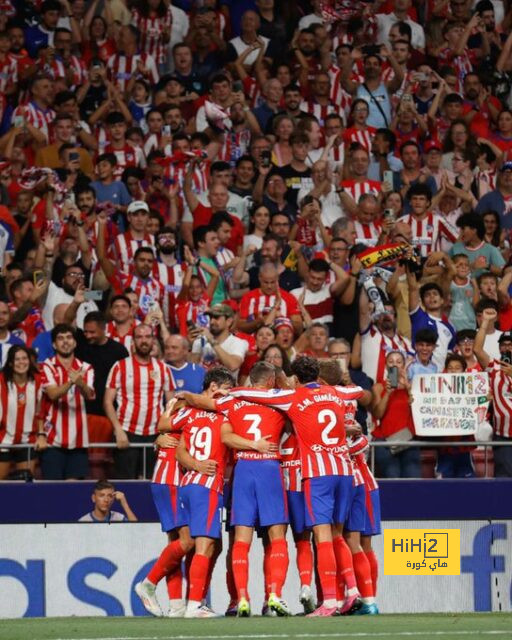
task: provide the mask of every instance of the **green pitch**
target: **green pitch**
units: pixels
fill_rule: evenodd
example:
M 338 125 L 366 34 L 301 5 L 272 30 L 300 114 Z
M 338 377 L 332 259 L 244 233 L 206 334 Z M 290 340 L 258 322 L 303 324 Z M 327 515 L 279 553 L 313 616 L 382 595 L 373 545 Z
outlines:
M 470 640 L 475 639 L 512 640 L 512 614 L 508 613 L 478 614 L 383 615 L 372 617 L 363 617 L 306 619 L 302 617 L 284 618 L 266 618 L 197 620 L 138 618 L 57 618 L 10 620 L 0 620 L 0 640 L 158 640 L 172 638 L 178 640 L 193 640 L 202 638 L 213 640 L 264 640 L 298 638 L 313 640 L 319 638 L 349 640 L 379 639 L 414 640 Z

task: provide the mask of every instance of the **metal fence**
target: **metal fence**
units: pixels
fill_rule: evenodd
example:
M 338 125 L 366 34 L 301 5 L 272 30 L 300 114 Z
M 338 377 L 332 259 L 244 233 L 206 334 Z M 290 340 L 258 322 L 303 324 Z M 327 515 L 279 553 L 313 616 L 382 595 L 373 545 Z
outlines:
M 436 450 L 440 448 L 454 447 L 461 448 L 479 448 L 484 450 L 484 477 L 489 477 L 490 452 L 493 448 L 502 447 L 508 447 L 512 446 L 512 440 L 508 441 L 464 441 L 450 440 L 440 441 L 410 440 L 408 441 L 392 441 L 392 447 L 418 447 L 424 449 L 432 449 Z M 390 447 L 390 443 L 386 441 L 370 441 L 369 465 L 373 473 L 375 473 L 375 447 Z M 27 461 L 30 462 L 34 457 L 34 449 L 24 444 L 13 445 L 1 444 L 0 449 L 27 449 Z M 88 449 L 105 449 L 116 450 L 117 444 L 110 442 L 103 443 L 90 443 Z M 130 448 L 147 449 L 153 448 L 154 445 L 150 443 L 130 443 Z M 146 477 L 147 467 L 146 455 L 142 455 L 143 467 L 143 476 Z

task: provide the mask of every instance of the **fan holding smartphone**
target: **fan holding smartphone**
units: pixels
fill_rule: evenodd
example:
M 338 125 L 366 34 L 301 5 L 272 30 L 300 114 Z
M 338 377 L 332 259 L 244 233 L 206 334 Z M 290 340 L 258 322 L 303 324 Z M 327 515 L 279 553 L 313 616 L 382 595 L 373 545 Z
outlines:
M 373 439 L 388 442 L 389 446 L 380 446 L 375 448 L 375 457 L 380 477 L 391 478 L 412 478 L 421 476 L 419 448 L 410 446 L 406 443 L 414 438 L 415 433 L 411 407 L 410 383 L 407 378 L 405 357 L 403 353 L 398 351 L 392 351 L 386 355 L 386 379 L 374 385 L 372 390 L 374 397 L 370 413 L 379 421 L 372 433 Z

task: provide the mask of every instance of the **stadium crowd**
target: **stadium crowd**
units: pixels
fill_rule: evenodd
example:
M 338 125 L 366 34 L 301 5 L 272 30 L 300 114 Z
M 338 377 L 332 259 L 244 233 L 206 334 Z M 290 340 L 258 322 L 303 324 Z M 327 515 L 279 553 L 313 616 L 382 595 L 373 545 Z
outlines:
M 385 443 L 375 448 L 377 477 L 421 477 L 420 449 L 406 443 L 415 437 L 410 383 L 416 374 L 488 371 L 491 405 L 479 436 L 506 443 L 512 439 L 512 6 L 501 0 L 377 0 L 373 2 L 285 0 L 2 0 L 0 30 L 0 481 L 14 472 L 53 480 L 89 478 L 89 443 L 115 442 L 113 478 L 152 478 L 152 491 L 170 542 L 137 592 L 150 612 L 161 615 L 154 588 L 165 576 L 173 614 L 183 616 L 181 558 L 196 545 L 189 572 L 189 616 L 208 617 L 213 613 L 202 605 L 215 561 L 219 534 L 214 514 L 221 510 L 227 448 L 237 450 L 232 499 L 239 506 L 256 484 L 265 496 L 276 495 L 273 512 L 262 497 L 250 509 L 233 509 L 228 582 L 232 611 L 248 616 L 247 555 L 255 524 L 264 526 L 266 607 L 279 616 L 289 612 L 280 595 L 289 562 L 284 538 L 289 508 L 305 610 L 317 616 L 356 610 L 375 614 L 377 569 L 370 538 L 379 532 L 377 485 L 364 460 L 369 441 Z M 436 477 L 474 477 L 471 449 L 452 445 L 437 451 Z M 512 447 L 494 447 L 494 475 L 512 477 Z M 114 486 L 101 484 L 90 521 L 102 520 L 114 498 Z M 313 611 L 311 529 L 314 533 L 319 607 Z M 316 503 L 323 489 L 336 498 L 327 516 Z M 318 425 L 315 442 L 305 435 L 311 424 Z M 196 517 L 183 525 L 180 509 Z

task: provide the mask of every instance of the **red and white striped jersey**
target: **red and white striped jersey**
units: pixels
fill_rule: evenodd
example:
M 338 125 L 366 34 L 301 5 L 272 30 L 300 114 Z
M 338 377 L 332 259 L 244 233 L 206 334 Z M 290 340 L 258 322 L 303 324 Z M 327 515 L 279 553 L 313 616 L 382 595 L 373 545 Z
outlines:
M 143 247 L 151 247 L 155 254 L 155 245 L 154 236 L 146 233 L 142 240 L 138 240 L 133 237 L 132 233 L 129 230 L 115 237 L 113 251 L 116 265 L 120 270 L 126 272 L 130 270 L 133 265 L 134 255 L 138 248 Z
M 49 141 L 49 126 L 53 121 L 56 115 L 54 109 L 48 108 L 45 110 L 41 109 L 33 102 L 26 103 L 28 104 L 18 106 L 13 112 L 11 121 L 14 125 L 15 118 L 18 116 L 23 116 L 27 122 L 43 133 Z
M 142 363 L 134 356 L 130 356 L 115 363 L 109 373 L 106 388 L 116 390 L 117 412 L 118 418 L 123 430 L 136 435 L 155 435 L 157 431 L 157 424 L 163 409 L 164 392 L 172 391 L 172 381 L 168 367 L 163 363 L 152 357 L 148 363 Z
M 165 58 L 167 45 L 164 41 L 164 31 L 170 32 L 173 20 L 170 6 L 168 6 L 166 15 L 162 17 L 145 17 L 140 14 L 137 9 L 132 9 L 132 23 L 141 33 L 140 49 L 148 54 L 159 64 L 165 63 Z
M 343 110 L 344 116 L 344 121 L 346 122 L 352 102 L 352 96 L 343 89 L 341 82 L 341 69 L 332 65 L 327 72 L 330 78 L 331 84 L 331 88 L 330 99 L 332 103 L 339 106 Z
M 208 190 L 209 172 L 209 167 L 210 163 L 205 161 L 196 166 L 192 175 L 192 188 L 195 194 L 200 194 Z M 165 177 L 166 177 L 174 180 L 180 187 L 181 192 L 183 189 L 184 180 L 187 169 L 187 165 L 183 163 L 171 163 L 166 169 Z M 184 207 L 188 208 L 184 202 Z
M 18 60 L 10 54 L 7 54 L 4 60 L 0 61 L 0 92 L 4 93 L 8 87 L 11 87 L 18 82 Z
M 128 353 L 131 353 L 131 349 L 133 341 L 133 329 L 141 322 L 135 319 L 129 331 L 129 332 L 121 336 L 118 332 L 117 327 L 114 321 L 108 322 L 106 326 L 106 336 L 120 343 L 127 349 Z
M 362 182 L 359 182 L 355 180 L 343 180 L 341 184 L 345 190 L 353 199 L 356 204 L 358 203 L 361 195 L 366 194 L 371 194 L 378 195 L 381 191 L 381 183 L 373 180 L 366 180 Z
M 163 285 L 165 290 L 162 309 L 164 314 L 164 317 L 167 327 L 175 327 L 175 317 L 176 299 L 181 290 L 185 271 L 184 265 L 179 263 L 169 267 L 162 262 L 156 261 L 153 266 L 153 277 Z
M 266 407 L 241 399 L 237 399 L 229 395 L 215 401 L 216 410 L 224 415 L 226 419 L 231 425 L 235 434 L 248 440 L 255 441 L 265 438 L 272 444 L 279 445 L 281 435 L 285 422 L 284 416 L 276 410 L 270 407 Z M 280 459 L 279 452 L 271 453 L 261 453 L 252 449 L 236 450 L 234 456 L 238 459 L 259 460 Z
M 444 66 L 449 66 L 456 69 L 457 83 L 455 91 L 461 95 L 463 95 L 463 82 L 466 75 L 473 71 L 473 61 L 476 61 L 475 51 L 465 47 L 461 55 L 455 55 L 454 51 L 449 47 L 447 47 L 438 52 L 438 63 L 439 67 Z
M 441 249 L 441 241 L 443 238 L 450 243 L 455 243 L 458 236 L 457 230 L 443 217 L 433 212 L 428 212 L 426 216 L 420 220 L 411 214 L 400 217 L 400 221 L 406 223 L 411 227 L 413 242 L 414 245 L 419 248 L 422 257 L 427 257 L 430 253 Z
M 324 323 L 333 323 L 333 307 L 334 301 L 330 291 L 330 287 L 325 283 L 319 291 L 312 291 L 306 287 L 305 290 L 304 305 L 313 321 Z M 298 300 L 304 292 L 304 288 L 300 287 L 291 291 L 291 294 Z
M 26 444 L 35 442 L 36 436 L 36 427 L 35 420 L 42 396 L 41 380 L 39 376 L 34 380 L 30 380 L 22 387 L 13 382 L 7 382 L 4 376 L 0 374 L 0 444 Z
M 355 127 L 351 127 L 346 129 L 343 134 L 343 139 L 348 148 L 351 143 L 358 143 L 370 153 L 372 148 L 372 142 L 377 130 L 375 127 L 367 126 L 365 130 L 360 130 Z
M 224 473 L 228 456 L 228 449 L 221 441 L 221 426 L 227 421 L 222 414 L 190 408 L 184 408 L 177 413 L 174 422 L 175 426 L 182 426 L 182 436 L 187 452 L 195 459 L 199 461 L 213 460 L 217 461 L 216 474 L 211 476 L 192 470 L 187 471 L 182 478 L 180 487 L 192 484 L 197 484 L 213 490 L 222 493 L 224 484 Z
M 48 444 L 52 446 L 68 449 L 87 447 L 88 443 L 87 415 L 84 396 L 76 385 L 72 385 L 66 394 L 53 402 L 45 393 L 43 400 L 44 417 Z M 50 386 L 60 386 L 68 382 L 69 378 L 68 372 L 61 364 L 58 356 L 46 359 L 42 364 L 42 383 L 43 391 Z M 74 358 L 71 368 L 75 370 L 82 369 L 84 380 L 88 387 L 94 388 L 94 369 L 88 364 Z
M 150 310 L 153 303 L 157 301 L 161 308 L 163 308 L 165 291 L 164 287 L 159 281 L 152 277 L 143 280 L 132 273 L 117 272 L 110 281 L 116 293 L 117 294 L 122 293 L 129 288 L 133 290 L 137 295 L 139 299 L 139 305 L 137 313 L 137 317 L 142 321 Z
M 69 67 L 73 72 L 71 87 L 77 87 L 85 82 L 87 75 L 86 67 L 82 60 L 73 55 L 71 55 L 69 61 L 65 61 L 59 58 L 54 58 L 50 63 L 45 65 L 45 71 L 54 79 L 67 78 L 66 71 Z
M 232 395 L 282 410 L 290 419 L 298 439 L 301 457 L 301 471 L 303 479 L 330 475 L 352 475 L 352 468 L 346 443 L 345 424 L 345 415 L 347 408 L 347 402 L 360 398 L 364 391 L 359 387 L 337 387 L 310 383 L 295 390 L 272 389 L 268 391 L 248 388 L 242 388 L 231 390 Z
M 345 123 L 345 113 L 342 107 L 330 102 L 326 105 L 322 105 L 312 100 L 304 100 L 300 105 L 301 110 L 313 116 L 317 119 L 320 126 L 323 128 L 326 116 L 332 114 L 340 115 Z
M 240 301 L 240 318 L 243 319 L 253 320 L 267 310 L 274 306 L 276 299 L 274 294 L 270 295 L 264 294 L 259 288 L 245 294 Z M 296 298 L 286 291 L 280 288 L 281 303 L 280 308 L 276 315 L 278 317 L 288 317 L 299 314 L 298 304 Z
M 391 351 L 399 351 L 403 353 L 406 358 L 408 354 L 414 357 L 415 353 L 410 341 L 406 338 L 401 336 L 397 333 L 391 338 L 380 332 L 374 324 L 371 324 L 367 331 L 361 334 L 361 352 L 362 370 L 376 383 L 381 382 L 385 379 L 386 373 L 386 356 Z
M 365 488 L 368 492 L 378 489 L 378 484 L 373 474 L 368 466 L 365 453 L 369 447 L 369 443 L 367 437 L 362 434 L 361 435 L 353 439 L 349 442 L 349 452 L 355 466 L 363 477 Z
M 114 177 L 117 181 L 120 179 L 124 170 L 128 167 L 136 167 L 145 168 L 146 163 L 143 151 L 139 148 L 133 146 L 127 142 L 126 142 L 122 149 L 115 149 L 110 142 L 103 147 L 102 153 L 113 153 L 116 157 L 117 163 L 114 169 Z
M 179 486 L 182 475 L 181 469 L 176 459 L 176 447 L 170 447 L 168 448 L 159 448 L 152 478 L 153 483 Z M 171 429 L 167 434 L 179 440 L 181 435 L 182 430 L 181 426 L 176 427 L 174 424 L 174 415 L 170 417 L 170 425 Z
M 342 167 L 344 163 L 345 157 L 345 145 L 342 141 L 342 143 L 331 148 L 328 155 L 328 159 L 334 170 Z
M 493 425 L 496 435 L 507 438 L 512 438 L 512 379 L 504 373 L 498 360 L 492 360 L 486 369 L 489 374 L 490 380 L 489 380 L 493 398 Z
M 159 80 L 159 76 L 156 64 L 154 58 L 145 52 L 129 56 L 119 53 L 110 57 L 107 63 L 107 69 L 111 80 L 120 90 L 124 92 L 128 81 L 134 76 L 137 78 L 145 78 L 152 85 L 156 84 Z M 137 65 L 140 60 L 143 67 L 148 71 L 147 75 L 142 75 L 137 69 Z
M 151 482 L 158 484 L 165 484 L 175 486 L 179 486 L 181 481 L 182 475 L 180 467 L 176 460 L 175 454 L 177 450 L 174 448 L 161 448 L 158 450 Z M 179 439 L 179 434 L 177 436 Z
M 290 491 L 295 491 L 302 492 L 301 460 L 298 442 L 296 434 L 292 431 L 286 431 L 282 434 L 279 451 L 281 458 L 281 464 L 283 472 L 283 478 L 285 490 Z
M 222 146 L 217 155 L 217 160 L 227 162 L 234 166 L 238 158 L 248 153 L 251 139 L 251 133 L 248 128 L 237 132 L 227 132 L 224 134 L 224 138 Z
M 193 323 L 194 325 L 201 324 L 201 326 L 209 326 L 209 319 L 206 313 L 211 304 L 211 298 L 206 295 L 204 292 L 198 301 L 184 300 L 178 300 L 176 306 L 175 314 L 176 324 L 181 335 L 186 336 L 188 332 L 187 326 L 187 322 Z M 201 319 L 201 323 L 199 323 L 199 319 Z
M 258 106 L 259 100 L 262 96 L 260 87 L 255 78 L 250 76 L 246 76 L 242 81 L 244 93 L 248 101 L 250 107 L 254 108 Z
M 355 220 L 354 223 L 356 234 L 356 242 L 365 244 L 369 246 L 375 246 L 380 235 L 381 231 L 381 226 L 378 222 L 364 223 Z

